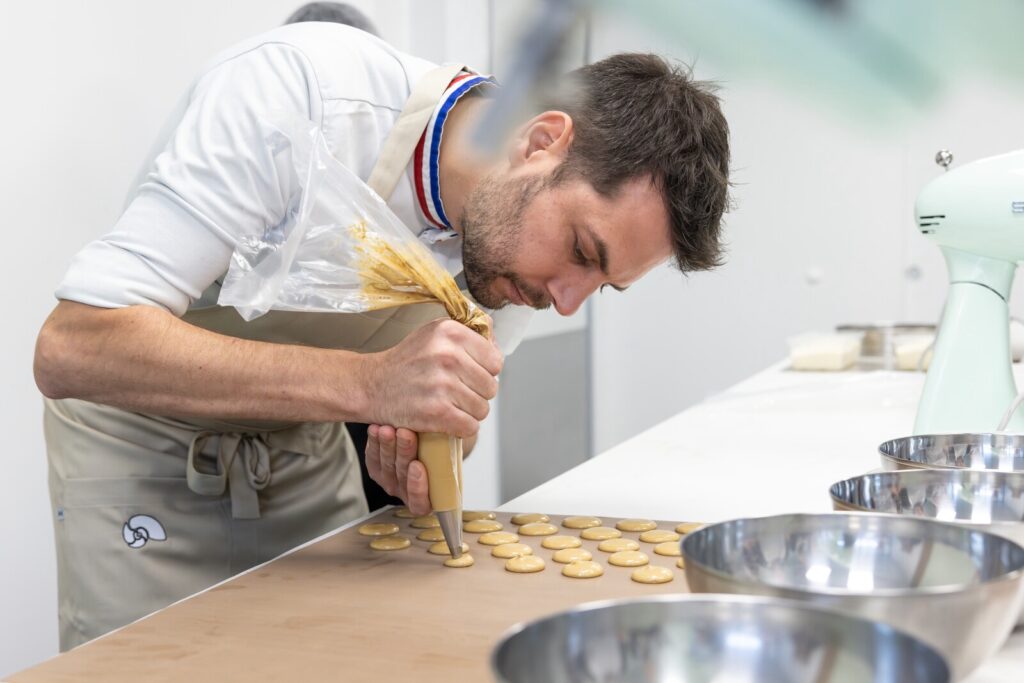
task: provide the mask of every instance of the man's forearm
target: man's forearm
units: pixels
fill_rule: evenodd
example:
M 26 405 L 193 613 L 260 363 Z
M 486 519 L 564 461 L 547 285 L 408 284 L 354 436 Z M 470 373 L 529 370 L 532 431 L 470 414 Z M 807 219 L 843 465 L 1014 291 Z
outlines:
M 160 309 L 142 306 L 106 310 L 63 300 L 46 322 L 37 342 L 35 365 L 36 381 L 43 393 L 53 398 L 78 398 L 140 412 L 169 415 L 298 421 L 328 421 L 367 420 L 368 401 L 363 357 L 351 352 L 250 341 L 217 334 L 189 324 Z

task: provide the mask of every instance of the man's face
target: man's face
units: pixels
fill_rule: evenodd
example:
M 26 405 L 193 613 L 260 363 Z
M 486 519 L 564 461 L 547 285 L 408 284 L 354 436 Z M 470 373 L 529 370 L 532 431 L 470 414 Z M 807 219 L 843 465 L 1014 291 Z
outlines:
M 672 255 L 668 215 L 660 193 L 648 178 L 626 181 L 612 197 L 602 197 L 584 179 L 573 175 L 556 183 L 551 181 L 554 165 L 498 170 L 482 178 L 469 196 L 459 224 L 463 235 L 463 265 L 469 291 L 481 305 L 495 310 L 511 303 L 542 309 L 552 305 L 562 316 L 574 313 L 591 293 L 605 284 L 623 289 Z

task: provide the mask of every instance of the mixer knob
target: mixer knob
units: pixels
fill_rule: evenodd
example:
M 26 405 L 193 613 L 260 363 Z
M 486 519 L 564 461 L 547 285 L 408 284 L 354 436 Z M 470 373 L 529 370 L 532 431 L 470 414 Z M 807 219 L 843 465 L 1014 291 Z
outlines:
M 953 161 L 953 155 L 949 150 L 943 149 L 938 151 L 935 157 L 935 162 L 946 170 Z

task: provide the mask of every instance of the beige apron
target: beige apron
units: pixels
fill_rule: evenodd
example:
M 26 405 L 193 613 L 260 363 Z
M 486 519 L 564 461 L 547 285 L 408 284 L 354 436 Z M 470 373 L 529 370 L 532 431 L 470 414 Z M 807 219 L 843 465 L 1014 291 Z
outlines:
M 236 423 L 213 420 L 146 415 L 74 399 L 45 400 L 44 416 L 51 498 L 55 513 L 61 651 L 68 649 L 172 603 L 365 514 L 366 508 L 356 454 L 343 423 Z M 221 334 L 254 340 L 371 352 L 391 347 L 420 325 L 445 314 L 440 306 L 424 304 L 362 314 L 272 312 L 246 323 L 233 308 L 214 307 L 186 312 L 183 320 Z M 416 85 L 385 142 L 368 184 L 387 199 L 400 179 L 435 106 L 462 65 L 448 65 L 429 72 Z

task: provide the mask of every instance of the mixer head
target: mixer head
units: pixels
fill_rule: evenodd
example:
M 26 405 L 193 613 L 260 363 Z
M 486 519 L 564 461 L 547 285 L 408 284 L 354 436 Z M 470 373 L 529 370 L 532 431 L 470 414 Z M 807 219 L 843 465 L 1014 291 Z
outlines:
M 948 171 L 930 182 L 919 194 L 915 209 L 916 221 L 920 231 L 941 246 L 993 259 L 1014 262 L 1024 260 L 1024 149 L 972 162 Z M 953 157 L 943 149 L 935 159 L 940 165 L 948 166 Z

